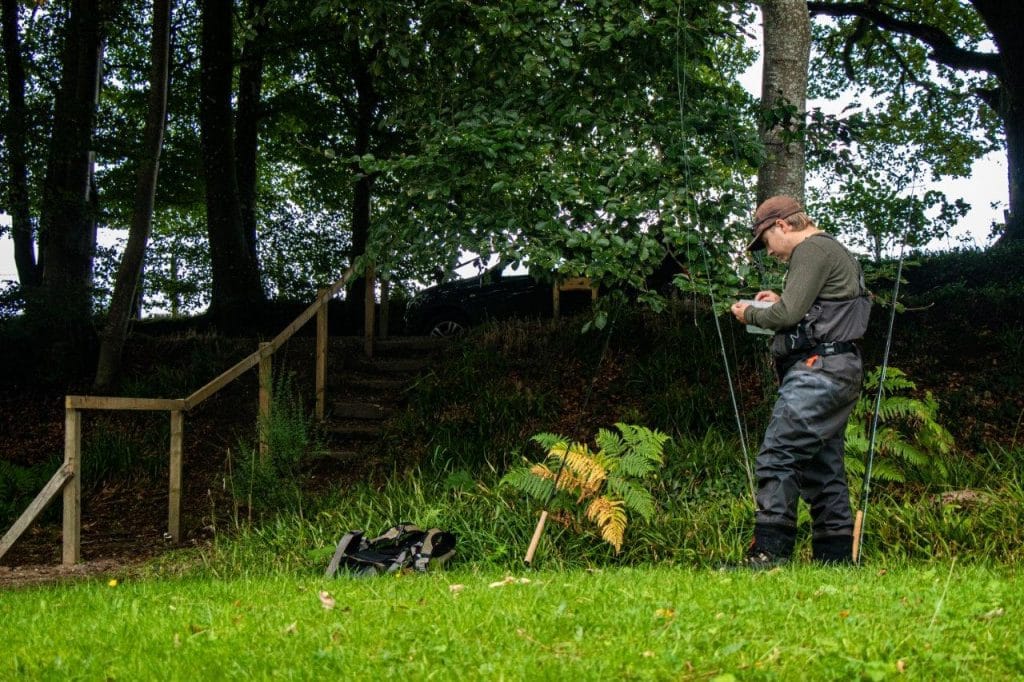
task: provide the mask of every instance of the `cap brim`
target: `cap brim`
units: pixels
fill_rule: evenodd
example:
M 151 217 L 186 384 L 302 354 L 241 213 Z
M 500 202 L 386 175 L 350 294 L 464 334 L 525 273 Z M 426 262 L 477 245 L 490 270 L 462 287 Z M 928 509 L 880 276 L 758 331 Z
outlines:
M 767 228 L 766 226 L 758 231 L 747 247 L 747 251 L 751 252 L 765 249 L 765 245 L 762 239 L 762 237 Z

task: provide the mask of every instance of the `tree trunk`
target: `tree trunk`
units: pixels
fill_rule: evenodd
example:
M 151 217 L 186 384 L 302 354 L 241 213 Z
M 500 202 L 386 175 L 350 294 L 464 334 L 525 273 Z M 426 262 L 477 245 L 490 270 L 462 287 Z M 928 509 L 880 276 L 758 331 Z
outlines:
M 805 121 L 806 99 L 810 46 L 810 20 L 806 3 L 802 0 L 762 0 L 764 55 L 762 89 L 762 112 L 764 116 L 761 137 L 767 155 L 758 172 L 757 203 L 773 195 L 783 194 L 804 201 L 806 163 L 803 136 Z
M 29 199 L 25 124 L 27 120 L 25 101 L 26 78 L 20 43 L 17 0 L 2 0 L 2 41 L 6 67 L 8 104 L 7 112 L 4 118 L 4 134 L 6 138 L 9 173 L 7 180 L 9 208 L 12 220 L 11 232 L 14 249 L 14 255 L 19 281 L 24 288 L 31 289 L 39 284 L 40 274 L 35 257 Z
M 262 16 L 267 0 L 251 0 L 248 4 L 248 19 L 252 23 L 250 36 L 243 45 L 239 77 L 238 110 L 236 132 L 236 163 L 243 234 L 249 254 L 254 262 L 258 262 L 257 247 L 257 213 L 256 209 L 258 180 L 257 168 L 258 160 L 258 132 L 261 115 L 261 99 L 264 63 L 263 52 L 267 24 Z
M 1006 228 L 999 241 L 1024 240 L 1024 91 L 1013 93 L 1007 92 L 1007 112 L 1003 119 L 1007 145 L 1008 176 L 1009 184 L 1009 208 L 1006 218 Z
M 971 0 L 989 30 L 998 49 L 1002 68 L 1000 76 L 1000 88 L 997 101 L 987 100 L 996 110 L 1003 121 L 1007 147 L 1009 206 L 1006 229 L 1000 241 L 1024 239 L 1024 34 L 1020 29 L 1024 16 L 1024 3 L 1001 0 Z
M 43 189 L 39 236 L 41 261 L 43 266 L 41 284 L 37 292 L 28 298 L 28 315 L 37 325 L 35 331 L 43 342 L 59 339 L 68 345 L 69 352 L 83 358 L 93 341 L 91 325 L 91 289 L 92 263 L 95 250 L 95 218 L 91 204 L 92 144 L 103 53 L 102 26 L 105 8 L 101 0 L 73 0 L 65 31 L 60 88 L 55 101 L 52 134 Z
M 355 71 L 356 104 L 353 124 L 355 157 L 361 157 L 370 152 L 379 99 L 373 80 L 373 76 L 370 67 L 380 46 L 371 49 L 368 57 L 363 54 L 357 41 L 349 47 Z M 351 168 L 354 176 L 351 226 L 352 238 L 352 261 L 366 253 L 371 222 L 371 210 L 373 179 L 364 172 L 356 161 Z M 347 310 L 354 320 L 364 320 L 366 281 L 364 277 L 355 279 L 349 290 Z
M 113 385 L 120 370 L 122 352 L 140 285 L 143 263 L 151 228 L 160 157 L 166 123 L 168 88 L 171 0 L 154 0 L 153 8 L 150 89 L 146 122 L 143 135 L 143 143 L 136 176 L 136 186 L 132 218 L 127 245 L 117 272 L 112 300 L 101 342 L 97 371 L 93 389 L 103 393 Z
M 233 24 L 231 0 L 202 0 L 202 30 L 200 102 L 200 133 L 206 185 L 207 228 L 210 246 L 212 280 L 211 314 L 222 326 L 244 321 L 256 313 L 264 299 L 257 263 L 252 257 L 244 237 L 235 161 L 232 107 L 231 103 L 233 66 L 232 43 Z

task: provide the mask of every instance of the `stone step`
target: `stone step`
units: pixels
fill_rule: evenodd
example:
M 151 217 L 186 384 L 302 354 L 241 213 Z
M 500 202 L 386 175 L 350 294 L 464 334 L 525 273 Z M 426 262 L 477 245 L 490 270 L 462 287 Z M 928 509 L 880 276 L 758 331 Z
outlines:
M 374 340 L 374 356 L 395 358 L 406 357 L 411 357 L 436 354 L 452 343 L 449 339 L 424 336 L 404 336 Z M 348 355 L 362 355 L 364 348 L 364 339 L 360 337 L 331 337 L 332 348 L 336 348 Z
M 327 385 L 328 390 L 333 391 L 379 392 L 391 394 L 403 392 L 413 381 L 413 377 L 391 376 L 385 376 L 352 372 L 340 372 L 329 378 Z
M 430 367 L 433 359 L 427 357 L 419 358 L 376 358 L 370 359 L 360 356 L 353 356 L 346 359 L 340 371 L 354 371 L 364 373 L 380 375 L 412 375 L 420 373 Z
M 381 421 L 395 413 L 396 409 L 391 401 L 347 400 L 337 400 L 330 403 L 329 418 L 340 420 L 372 420 Z
M 336 419 L 327 422 L 324 427 L 324 431 L 334 439 L 344 441 L 362 441 L 375 439 L 380 436 L 382 429 L 379 421 L 354 420 L 347 420 Z

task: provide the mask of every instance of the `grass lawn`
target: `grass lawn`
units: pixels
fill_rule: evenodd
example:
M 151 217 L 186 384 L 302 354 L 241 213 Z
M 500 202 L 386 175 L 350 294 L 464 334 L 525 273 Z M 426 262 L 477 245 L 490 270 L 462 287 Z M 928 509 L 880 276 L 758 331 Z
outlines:
M 610 568 L 594 571 L 534 571 L 513 577 L 461 567 L 442 573 L 328 581 L 315 576 L 279 576 L 221 580 L 196 578 L 84 583 L 10 591 L 0 596 L 0 679 L 210 679 L 233 678 L 363 679 L 371 675 L 420 679 L 719 679 L 1010 679 L 1024 675 L 1024 600 L 1017 570 L 952 564 L 835 570 L 801 565 L 765 573 L 730 572 L 674 567 Z

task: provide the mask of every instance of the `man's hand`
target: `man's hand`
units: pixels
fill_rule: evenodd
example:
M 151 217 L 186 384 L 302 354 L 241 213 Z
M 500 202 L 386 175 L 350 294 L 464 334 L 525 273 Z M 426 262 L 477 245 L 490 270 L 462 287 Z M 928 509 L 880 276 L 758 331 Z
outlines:
M 778 302 L 781 298 L 781 296 L 773 291 L 768 290 L 766 291 L 761 291 L 756 294 L 754 300 L 759 301 L 765 301 L 773 304 Z
M 746 324 L 745 316 L 745 311 L 749 306 L 749 304 L 736 301 L 731 307 L 731 311 L 735 318 L 742 324 Z

